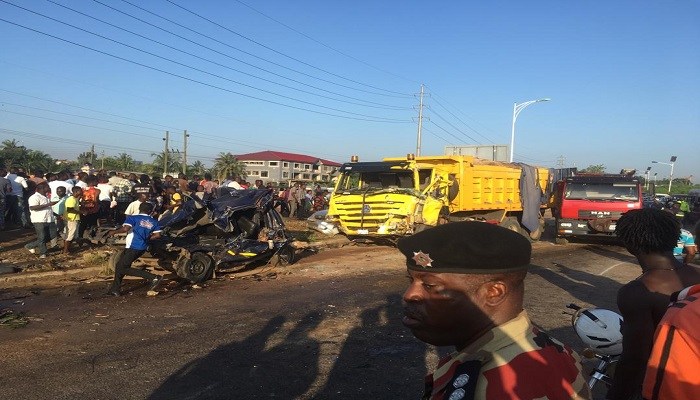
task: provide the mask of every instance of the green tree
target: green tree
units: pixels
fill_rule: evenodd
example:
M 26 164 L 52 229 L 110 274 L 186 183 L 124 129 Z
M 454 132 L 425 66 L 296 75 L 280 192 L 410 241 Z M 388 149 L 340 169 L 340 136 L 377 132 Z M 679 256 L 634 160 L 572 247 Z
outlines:
M 188 167 L 188 171 L 193 174 L 200 175 L 204 174 L 207 170 L 205 166 L 201 161 L 197 160 L 192 165 Z
M 600 174 L 605 173 L 606 168 L 604 164 L 600 164 L 596 165 L 590 165 L 586 168 L 578 172 L 585 173 L 589 173 Z
M 152 166 L 153 172 L 172 173 L 176 171 L 181 171 L 181 164 L 180 157 L 178 153 L 172 151 L 168 151 L 167 156 L 167 168 L 164 168 L 164 164 L 166 152 L 165 151 L 158 153 L 154 153 L 150 154 L 155 157 L 152 162 Z
M 114 166 L 116 170 L 123 171 L 132 171 L 135 165 L 134 160 L 129 154 L 125 153 L 120 153 L 114 160 Z
M 0 149 L 0 158 L 7 169 L 13 166 L 20 167 L 25 163 L 28 151 L 26 147 L 18 144 L 20 143 L 15 139 L 10 140 L 4 140 Z
M 21 164 L 29 174 L 30 173 L 40 170 L 44 172 L 48 172 L 53 170 L 55 166 L 55 162 L 53 158 L 48 154 L 41 151 L 35 150 L 27 150 L 25 161 Z
M 241 163 L 237 159 L 231 152 L 223 153 L 222 151 L 216 159 L 212 169 L 216 175 L 217 178 L 221 180 L 225 178 L 230 175 L 238 175 L 245 179 L 246 175 L 245 164 Z
M 93 167 L 99 156 L 91 149 L 78 155 L 77 160 L 78 165 L 82 166 L 87 163 L 89 163 L 93 164 Z

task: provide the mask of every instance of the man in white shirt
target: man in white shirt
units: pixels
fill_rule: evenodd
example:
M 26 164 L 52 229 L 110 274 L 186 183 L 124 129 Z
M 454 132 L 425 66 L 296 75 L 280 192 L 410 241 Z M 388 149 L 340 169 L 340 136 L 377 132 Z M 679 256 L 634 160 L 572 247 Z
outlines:
M 10 182 L 12 186 L 12 193 L 6 196 L 6 204 L 15 223 L 26 228 L 31 228 L 28 213 L 25 207 L 24 198 L 24 192 L 28 187 L 27 180 L 23 177 L 18 175 L 16 168 L 12 167 L 6 177 Z
M 48 184 L 50 185 L 52 197 L 56 197 L 58 195 L 57 190 L 58 187 L 65 187 L 65 193 L 72 193 L 73 184 L 66 181 L 68 178 L 68 173 L 62 172 L 55 176 L 51 178 Z
M 36 192 L 28 198 L 28 202 L 31 222 L 34 226 L 37 236 L 37 240 L 24 246 L 32 253 L 38 253 L 40 258 L 46 258 L 47 248 L 47 237 L 51 243 L 55 244 L 57 237 L 57 230 L 52 208 L 55 203 L 51 202 L 47 196 L 50 195 L 50 186 L 46 183 L 42 183 L 36 186 Z
M 147 201 L 147 195 L 143 193 L 141 193 L 138 199 L 129 204 L 127 208 L 124 213 L 126 216 L 139 214 L 139 209 L 141 204 Z

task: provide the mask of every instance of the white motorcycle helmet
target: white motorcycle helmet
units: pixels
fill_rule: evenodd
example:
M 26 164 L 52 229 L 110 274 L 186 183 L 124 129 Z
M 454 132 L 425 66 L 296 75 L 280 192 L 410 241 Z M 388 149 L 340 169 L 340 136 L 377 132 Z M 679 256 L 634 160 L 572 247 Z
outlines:
M 593 308 L 594 309 L 583 309 L 577 312 L 572 322 L 575 331 L 582 341 L 593 350 L 599 354 L 614 356 L 622 354 L 622 340 L 621 325 L 623 320 L 620 315 L 610 310 Z

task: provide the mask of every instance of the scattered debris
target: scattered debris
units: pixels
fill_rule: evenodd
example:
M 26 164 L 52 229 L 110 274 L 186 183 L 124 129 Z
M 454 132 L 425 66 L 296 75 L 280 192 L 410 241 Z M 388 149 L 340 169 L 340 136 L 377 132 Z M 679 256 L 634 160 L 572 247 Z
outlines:
M 0 264 L 0 274 L 5 274 L 16 273 L 21 271 L 21 268 L 20 268 L 15 265 L 2 263 L 4 264 Z
M 21 313 L 16 313 L 12 310 L 8 309 L 0 310 L 0 326 L 3 326 L 13 328 L 18 328 L 23 327 L 29 323 L 29 319 Z

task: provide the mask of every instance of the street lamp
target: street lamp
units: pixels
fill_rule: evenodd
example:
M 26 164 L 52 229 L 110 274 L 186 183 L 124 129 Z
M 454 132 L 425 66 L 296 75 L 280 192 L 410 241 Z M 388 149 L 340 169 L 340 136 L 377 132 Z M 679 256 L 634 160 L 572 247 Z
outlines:
M 674 165 L 677 158 L 676 156 L 672 156 L 670 159 L 670 163 L 654 161 L 651 162 L 653 163 L 657 163 L 667 165 L 669 165 L 671 168 L 669 180 L 668 193 L 670 196 L 671 192 Z
M 649 189 L 649 177 L 650 171 L 652 167 L 647 167 L 645 174 L 645 191 L 648 191 Z
M 550 101 L 549 97 L 540 99 L 528 101 L 521 103 L 514 103 L 513 111 L 512 124 L 511 140 L 510 147 L 510 162 L 513 163 L 514 149 L 515 124 L 518 116 L 521 111 L 528 106 L 535 103 L 540 102 Z

